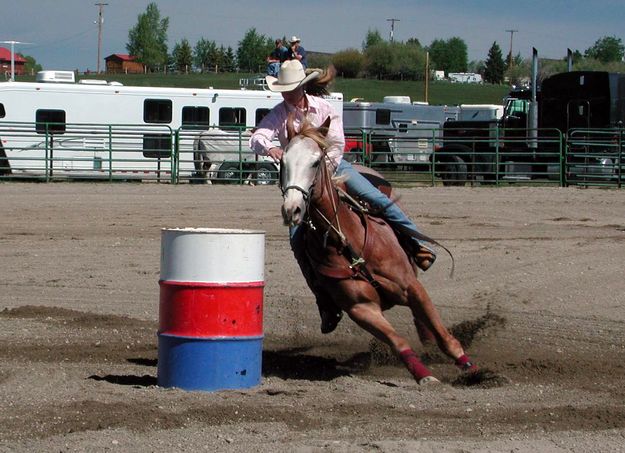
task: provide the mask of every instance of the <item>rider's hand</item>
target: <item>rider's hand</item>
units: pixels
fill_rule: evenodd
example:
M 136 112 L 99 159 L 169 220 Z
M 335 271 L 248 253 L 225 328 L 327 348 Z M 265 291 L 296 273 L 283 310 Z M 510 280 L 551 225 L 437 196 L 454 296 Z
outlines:
M 282 158 L 283 154 L 283 150 L 279 147 L 273 147 L 267 151 L 267 155 L 272 158 L 275 162 L 280 162 Z

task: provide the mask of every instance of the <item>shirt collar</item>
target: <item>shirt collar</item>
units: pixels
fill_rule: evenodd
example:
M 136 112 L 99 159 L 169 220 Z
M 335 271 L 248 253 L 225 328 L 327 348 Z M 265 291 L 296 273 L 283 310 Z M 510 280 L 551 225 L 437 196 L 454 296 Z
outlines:
M 313 96 L 311 96 L 305 93 L 306 99 L 307 97 L 308 108 L 308 112 L 311 113 L 317 113 L 319 110 L 319 105 L 317 97 Z M 298 111 L 299 109 L 285 102 L 284 103 L 284 104 L 287 110 L 287 112 Z

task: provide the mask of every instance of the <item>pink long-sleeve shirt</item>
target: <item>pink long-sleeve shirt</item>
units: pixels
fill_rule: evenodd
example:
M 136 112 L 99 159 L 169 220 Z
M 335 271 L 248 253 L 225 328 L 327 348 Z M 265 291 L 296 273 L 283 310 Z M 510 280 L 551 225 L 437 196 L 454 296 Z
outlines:
M 290 112 L 294 112 L 294 124 L 295 130 L 299 130 L 304 117 L 315 127 L 321 126 L 328 116 L 332 119 L 327 137 L 329 145 L 327 153 L 337 167 L 342 160 L 345 144 L 342 119 L 336 112 L 329 102 L 319 97 L 306 95 L 308 106 L 307 113 L 300 109 L 288 104 L 284 101 L 276 106 L 265 116 L 251 136 L 249 143 L 252 150 L 258 155 L 267 155 L 268 150 L 276 146 L 272 141 L 277 137 L 283 150 L 288 143 L 287 136 L 287 120 Z

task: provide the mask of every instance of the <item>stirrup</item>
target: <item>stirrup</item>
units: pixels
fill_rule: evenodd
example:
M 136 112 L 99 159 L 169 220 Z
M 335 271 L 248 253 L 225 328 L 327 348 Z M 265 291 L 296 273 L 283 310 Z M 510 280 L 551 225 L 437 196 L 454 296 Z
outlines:
M 420 245 L 417 253 L 415 258 L 417 267 L 419 267 L 422 271 L 426 271 L 433 265 L 436 260 L 436 255 L 433 251 L 426 247 Z
M 328 311 L 324 310 L 320 310 L 321 323 L 320 327 L 322 334 L 327 334 L 333 332 L 336 328 L 341 320 L 343 315 L 342 311 L 338 312 Z

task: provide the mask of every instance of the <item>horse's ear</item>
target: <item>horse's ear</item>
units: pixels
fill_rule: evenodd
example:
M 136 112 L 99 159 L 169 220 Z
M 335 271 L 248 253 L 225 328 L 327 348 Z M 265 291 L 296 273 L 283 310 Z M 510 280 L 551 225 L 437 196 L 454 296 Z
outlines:
M 328 116 L 321 126 L 318 129 L 318 130 L 324 137 L 328 137 L 327 136 L 331 122 L 331 118 L 332 117 Z
M 293 122 L 294 124 L 294 116 L 292 112 L 288 114 L 286 128 L 287 126 L 287 141 L 290 142 L 297 134 L 294 127 Z

